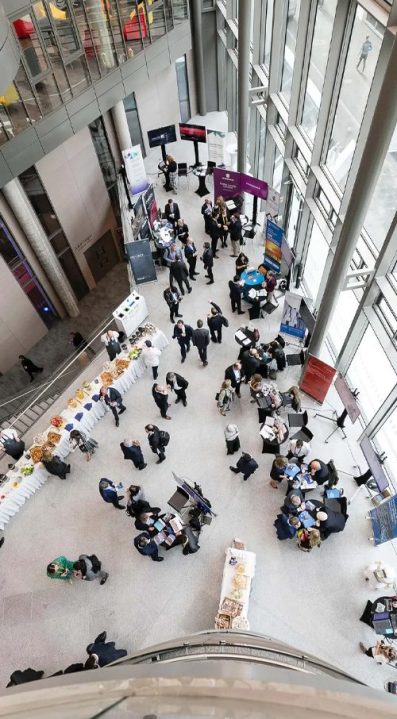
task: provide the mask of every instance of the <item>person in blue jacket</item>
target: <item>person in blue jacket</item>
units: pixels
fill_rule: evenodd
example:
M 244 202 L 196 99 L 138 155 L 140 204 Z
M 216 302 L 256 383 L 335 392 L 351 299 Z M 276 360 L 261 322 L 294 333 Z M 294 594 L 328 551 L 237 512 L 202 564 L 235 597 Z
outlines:
M 163 561 L 164 558 L 158 556 L 158 546 L 154 540 L 150 538 L 150 535 L 146 532 L 141 532 L 138 536 L 134 538 L 134 544 L 139 553 L 145 556 L 150 556 L 152 560 L 158 562 Z
M 100 494 L 104 501 L 108 503 L 112 503 L 115 508 L 121 509 L 125 509 L 125 506 L 120 504 L 120 499 L 123 499 L 123 496 L 119 496 L 116 487 L 112 481 L 106 478 L 102 478 L 99 483 L 99 490 Z

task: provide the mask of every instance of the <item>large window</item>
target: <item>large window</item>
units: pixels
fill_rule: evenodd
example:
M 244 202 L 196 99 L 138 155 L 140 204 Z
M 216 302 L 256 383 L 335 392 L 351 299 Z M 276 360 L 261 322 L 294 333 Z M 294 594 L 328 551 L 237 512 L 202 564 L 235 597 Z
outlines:
M 329 335 L 335 355 L 339 353 L 345 340 L 356 312 L 359 306 L 359 302 L 352 290 L 347 290 L 340 293 L 338 300 L 329 328 Z
M 298 231 L 301 214 L 301 197 L 295 186 L 293 186 L 290 201 L 288 222 L 286 228 L 286 238 L 288 245 L 292 248 L 294 247 L 297 231 Z
M 311 52 L 302 117 L 301 124 L 303 129 L 310 140 L 313 142 L 317 125 L 319 111 L 332 33 L 333 23 L 335 15 L 337 0 L 327 0 L 327 2 L 318 2 L 315 22 Z
M 380 451 L 385 453 L 386 457 L 385 461 L 385 465 L 390 474 L 397 480 L 397 444 L 396 440 L 397 434 L 397 407 L 385 422 L 382 427 L 376 434 L 374 438 L 376 444 Z
M 264 64 L 266 69 L 269 70 L 271 53 L 272 37 L 273 14 L 274 8 L 274 0 L 267 0 L 266 7 L 265 39 L 264 52 Z
M 288 0 L 286 33 L 283 68 L 282 72 L 281 89 L 282 94 L 288 104 L 291 96 L 291 87 L 295 57 L 295 53 L 300 7 L 300 0 Z
M 141 145 L 142 154 L 145 158 L 145 147 L 143 141 L 137 105 L 136 102 L 135 93 L 132 93 L 123 100 L 127 118 L 131 139 L 133 145 L 137 144 Z
M 364 226 L 375 246 L 379 250 L 384 241 L 391 222 L 396 211 L 397 177 L 397 129 L 396 129 L 390 144 L 374 193 L 370 202 L 364 223 Z
M 347 374 L 352 386 L 360 390 L 359 402 L 368 421 L 384 402 L 396 383 L 397 377 L 372 327 L 368 325 Z
M 175 63 L 177 79 L 178 95 L 180 112 L 181 122 L 185 122 L 189 120 L 191 116 L 189 92 L 189 88 L 187 70 L 186 55 L 177 59 Z
M 375 20 L 359 6 L 357 6 L 346 61 L 331 137 L 326 160 L 326 166 L 341 189 L 344 189 L 351 164 L 368 98 L 383 36 L 383 30 L 377 26 Z
M 99 117 L 89 125 L 91 136 L 105 183 L 116 219 L 120 228 L 121 226 L 120 206 L 118 193 L 117 172 L 107 136 L 103 119 Z
M 316 300 L 329 251 L 329 247 L 317 223 L 314 220 L 313 224 L 305 264 L 303 278 L 303 282 L 307 293 L 312 300 L 314 305 L 316 305 Z

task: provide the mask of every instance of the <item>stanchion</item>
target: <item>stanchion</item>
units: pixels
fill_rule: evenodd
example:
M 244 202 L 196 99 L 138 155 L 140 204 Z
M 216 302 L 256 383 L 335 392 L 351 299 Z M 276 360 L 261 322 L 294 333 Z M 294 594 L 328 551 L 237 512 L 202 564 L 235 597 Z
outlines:
M 335 417 L 329 417 L 325 415 L 320 413 L 316 413 L 313 417 L 319 416 L 332 422 L 337 425 L 335 429 L 328 435 L 324 441 L 326 444 L 333 435 L 339 428 L 342 433 L 343 437 L 342 438 L 346 440 L 347 436 L 344 430 L 345 425 L 344 423 L 348 414 L 345 408 L 339 417 L 335 411 Z

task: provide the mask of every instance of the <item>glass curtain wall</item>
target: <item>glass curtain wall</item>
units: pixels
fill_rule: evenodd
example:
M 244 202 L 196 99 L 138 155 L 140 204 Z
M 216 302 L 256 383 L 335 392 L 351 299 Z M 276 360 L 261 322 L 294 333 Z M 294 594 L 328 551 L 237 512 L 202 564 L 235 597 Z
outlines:
M 189 88 L 187 71 L 186 56 L 184 55 L 183 57 L 179 58 L 175 61 L 175 65 L 177 78 L 178 94 L 180 112 L 181 122 L 185 122 L 189 120 L 191 116 L 189 92 Z
M 291 95 L 291 88 L 293 72 L 294 67 L 296 42 L 301 0 L 288 0 L 286 29 L 283 66 L 281 82 L 281 92 L 284 99 L 289 103 Z
M 136 93 L 132 93 L 123 100 L 124 106 L 126 113 L 128 125 L 132 142 L 133 145 L 140 144 L 143 157 L 146 156 L 139 117 L 135 94 Z

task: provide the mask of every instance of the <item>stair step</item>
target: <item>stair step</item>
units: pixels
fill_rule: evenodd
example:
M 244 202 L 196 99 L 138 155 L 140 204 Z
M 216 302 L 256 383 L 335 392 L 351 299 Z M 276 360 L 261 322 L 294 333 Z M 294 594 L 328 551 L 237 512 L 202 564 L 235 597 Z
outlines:
M 51 405 L 51 403 L 44 400 L 44 401 L 39 402 L 38 406 L 41 407 L 41 413 L 42 413 L 48 409 Z
M 37 420 L 39 418 L 40 414 L 37 412 L 32 409 L 34 408 L 29 408 L 29 409 L 25 411 L 24 416 L 33 422 Z

